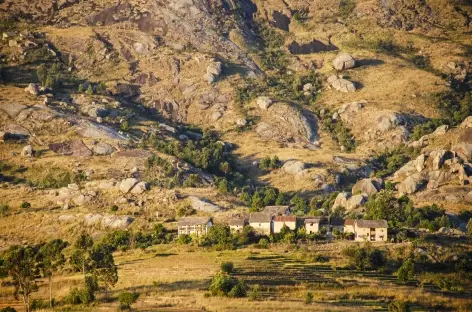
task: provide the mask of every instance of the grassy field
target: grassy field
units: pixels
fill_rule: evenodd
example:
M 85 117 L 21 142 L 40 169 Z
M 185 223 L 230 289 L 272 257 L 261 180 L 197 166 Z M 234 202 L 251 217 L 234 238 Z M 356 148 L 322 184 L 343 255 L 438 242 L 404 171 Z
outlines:
M 442 292 L 434 286 L 413 281 L 406 284 L 399 283 L 394 275 L 380 273 L 345 269 L 345 262 L 340 251 L 344 246 L 355 243 L 342 242 L 299 248 L 293 246 L 279 245 L 266 249 L 254 249 L 248 248 L 231 251 L 207 251 L 191 246 L 163 245 L 151 247 L 146 250 L 135 250 L 115 253 L 115 260 L 118 266 L 119 281 L 108 295 L 100 294 L 97 301 L 91 306 L 59 307 L 56 311 L 116 311 L 118 307 L 117 296 L 121 291 L 135 291 L 140 293 L 140 297 L 133 307 L 137 311 L 324 311 L 387 311 L 388 303 L 395 299 L 409 301 L 411 311 L 451 310 L 458 311 L 470 311 L 471 305 L 470 294 L 466 293 L 462 297 Z M 245 281 L 248 286 L 260 285 L 260 295 L 258 300 L 240 299 L 206 296 L 211 278 L 219 269 L 221 262 L 230 261 L 235 265 L 234 277 Z M 80 287 L 82 281 L 80 275 L 64 274 L 54 279 L 54 297 L 62 299 L 72 287 Z M 0 293 L 1 306 L 12 305 L 22 311 L 21 303 L 13 300 L 10 287 L 2 287 Z M 34 294 L 33 298 L 48 298 L 47 283 L 40 281 L 40 292 Z M 329 262 L 316 263 L 311 260 L 314 254 L 328 255 Z M 307 292 L 312 292 L 314 296 L 311 304 L 304 304 L 304 297 Z M 385 245 L 380 248 L 394 248 L 393 245 Z

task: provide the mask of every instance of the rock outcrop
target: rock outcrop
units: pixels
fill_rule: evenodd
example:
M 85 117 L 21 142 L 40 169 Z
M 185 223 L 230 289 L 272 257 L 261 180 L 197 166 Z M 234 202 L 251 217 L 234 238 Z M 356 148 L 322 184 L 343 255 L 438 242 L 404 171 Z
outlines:
M 382 187 L 383 183 L 382 179 L 376 178 L 366 178 L 368 179 L 363 179 L 358 181 L 353 187 L 352 190 L 352 194 L 356 195 L 359 194 L 365 194 L 366 196 L 370 196 L 378 192 Z
M 354 83 L 348 80 L 343 78 L 343 76 L 331 75 L 327 80 L 328 84 L 333 88 L 338 91 L 347 93 L 350 92 L 355 92 L 357 88 L 356 87 Z
M 286 173 L 294 175 L 299 173 L 305 169 L 305 164 L 302 162 L 298 160 L 289 160 L 285 162 L 282 168 Z
M 333 61 L 333 65 L 336 70 L 344 70 L 353 68 L 357 65 L 355 60 L 350 54 L 346 53 L 340 53 Z

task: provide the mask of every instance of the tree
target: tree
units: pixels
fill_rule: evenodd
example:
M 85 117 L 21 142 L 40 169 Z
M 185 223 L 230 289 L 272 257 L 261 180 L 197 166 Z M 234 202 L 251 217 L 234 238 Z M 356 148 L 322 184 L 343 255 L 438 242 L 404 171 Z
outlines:
M 276 200 L 275 205 L 284 205 L 285 203 L 285 199 L 284 195 L 280 192 L 279 193 Z
M 62 251 L 67 247 L 67 243 L 59 239 L 55 239 L 41 246 L 40 251 L 42 261 L 41 270 L 43 276 L 48 278 L 49 282 L 49 300 L 51 309 L 53 304 L 52 299 L 52 282 L 53 272 L 57 270 L 65 264 L 65 257 Z
M 47 78 L 47 69 L 45 65 L 46 64 L 43 64 L 39 65 L 36 71 L 37 77 L 40 84 L 44 86 Z
M 225 273 L 231 274 L 234 269 L 234 265 L 233 262 L 222 262 L 220 268 L 221 266 L 221 271 Z
M 81 271 L 85 278 L 88 269 L 90 265 L 90 259 L 93 246 L 93 241 L 91 237 L 87 233 L 83 232 L 77 239 L 74 243 L 73 246 L 74 249 L 71 258 L 71 262 L 77 270 Z
M 251 208 L 252 208 L 251 210 L 256 212 L 260 210 L 260 209 L 264 207 L 264 202 L 259 192 L 257 192 L 253 195 L 252 199 Z
M 218 184 L 218 192 L 222 194 L 224 194 L 228 193 L 228 183 L 226 179 L 221 179 L 219 183 Z
M 111 246 L 101 243 L 93 246 L 91 257 L 91 272 L 92 276 L 96 278 L 98 283 L 102 287 L 99 287 L 107 292 L 109 288 L 110 288 L 116 284 L 118 280 L 118 276 L 117 267 L 115 264 Z
M 89 84 L 87 89 L 85 93 L 88 95 L 92 95 L 94 93 L 93 88 L 91 84 Z
M 392 191 L 382 190 L 368 200 L 366 204 L 367 211 L 366 216 L 367 219 L 383 219 L 395 223 L 403 221 L 404 217 L 403 208 L 395 197 L 395 195 Z
M 400 282 L 406 282 L 410 280 L 414 279 L 415 273 L 415 267 L 414 263 L 411 259 L 407 259 L 402 265 L 399 269 L 397 273 L 397 277 Z
M 40 265 L 39 256 L 39 250 L 38 246 L 11 246 L 5 254 L 2 265 L 2 271 L 6 272 L 12 279 L 14 287 L 14 296 L 18 301 L 19 295 L 21 295 L 26 312 L 30 312 L 30 297 L 32 293 L 38 291 L 38 287 L 36 283 L 36 280 L 39 275 L 39 269 Z
M 78 88 L 78 92 L 81 93 L 85 92 L 84 91 L 84 87 L 83 84 L 79 84 Z
M 264 205 L 269 205 L 275 203 L 275 202 L 277 198 L 277 191 L 273 188 L 267 188 L 265 192 L 263 202 L 264 200 Z

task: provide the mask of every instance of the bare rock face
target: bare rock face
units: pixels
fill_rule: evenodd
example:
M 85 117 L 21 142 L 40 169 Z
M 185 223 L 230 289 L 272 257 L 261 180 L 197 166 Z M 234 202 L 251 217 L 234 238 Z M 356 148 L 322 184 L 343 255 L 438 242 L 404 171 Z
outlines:
M 456 153 L 461 158 L 466 162 L 472 159 L 472 144 L 463 142 L 462 142 L 453 146 L 451 150 Z
M 21 155 L 21 156 L 26 157 L 34 157 L 35 153 L 35 152 L 32 146 L 30 145 L 25 146 L 22 150 Z
M 304 170 L 305 169 L 305 165 L 303 162 L 296 160 L 289 160 L 285 162 L 282 168 L 286 173 L 291 174 L 297 174 Z
M 432 165 L 432 170 L 440 170 L 444 162 L 449 155 L 449 152 L 446 150 L 438 150 L 430 153 L 430 158 L 434 159 L 433 160 Z
M 126 140 L 126 137 L 120 134 L 113 129 L 104 125 L 98 124 L 89 121 L 81 120 L 76 127 L 76 131 L 82 136 L 88 138 L 98 139 L 121 140 Z
M 341 71 L 342 70 L 350 69 L 356 66 L 356 62 L 355 60 L 350 54 L 346 53 L 341 53 L 333 60 L 333 64 L 334 68 Z
M 375 179 L 373 179 L 369 178 L 360 180 L 353 186 L 352 190 L 352 194 L 365 194 L 368 196 L 370 196 L 378 192 L 381 188 L 383 183 L 382 179 L 374 178 Z
M 25 88 L 25 92 L 31 95 L 37 96 L 38 94 L 39 96 L 39 88 L 37 84 L 31 83 Z
M 328 84 L 333 88 L 338 91 L 347 93 L 350 92 L 354 92 L 356 91 L 356 87 L 353 82 L 350 81 L 346 79 L 342 78 L 342 76 L 332 75 L 327 80 Z
M 347 202 L 350 196 L 350 194 L 346 192 L 342 192 L 338 194 L 334 202 L 332 209 L 334 209 L 338 207 L 342 207 L 346 208 L 347 206 Z
M 188 199 L 193 209 L 204 212 L 217 212 L 221 211 L 221 208 L 205 199 L 199 198 L 195 196 L 190 196 L 186 199 Z
M 414 193 L 418 190 L 421 185 L 423 181 L 422 175 L 419 172 L 408 177 L 402 182 L 397 186 L 398 192 L 404 194 L 410 194 Z
M 317 125 L 316 119 L 310 112 L 302 111 L 298 108 L 286 103 L 279 102 L 271 105 L 266 111 L 256 128 L 256 133 L 264 139 L 282 142 L 294 142 L 313 143 L 318 140 Z
M 416 158 L 416 159 L 412 160 L 406 164 L 394 173 L 394 178 L 398 178 L 404 176 L 408 176 L 416 172 L 422 172 L 425 168 L 425 161 L 426 157 L 423 153 Z
M 103 216 L 100 223 L 103 230 L 104 229 L 125 229 L 129 227 L 132 223 L 135 220 L 130 216 Z
M 263 96 L 261 96 L 257 98 L 257 104 L 260 109 L 267 110 L 273 102 L 269 97 Z
M 25 105 L 12 103 L 5 103 L 7 104 L 2 104 L 0 105 L 0 109 L 7 113 L 11 118 L 16 118 L 21 112 L 27 108 Z
M 382 132 L 386 132 L 395 128 L 400 125 L 404 123 L 402 116 L 398 115 L 399 114 L 388 112 L 390 113 L 385 113 L 379 116 L 376 121 L 377 121 L 377 129 Z
M 222 70 L 222 64 L 223 63 L 214 61 L 207 67 L 206 74 L 204 75 L 204 79 L 209 83 L 211 84 L 215 82 L 221 74 Z
M 364 195 L 360 194 L 356 195 L 354 195 L 350 198 L 347 200 L 346 205 L 345 207 L 347 211 L 350 211 L 354 209 L 358 208 L 362 206 L 366 203 L 366 198 Z
M 95 155 L 110 155 L 117 150 L 110 145 L 110 144 L 103 142 L 99 142 L 92 147 L 92 150 Z
M 70 141 L 59 143 L 55 143 L 49 144 L 49 149 L 60 155 L 65 155 L 79 157 L 88 157 L 93 155 L 92 153 L 83 142 L 82 140 L 73 140 L 75 141 Z
M 143 193 L 149 189 L 149 186 L 147 182 L 142 181 L 140 182 L 139 182 L 131 189 L 131 193 L 134 194 L 141 194 Z
M 130 178 L 122 180 L 119 186 L 120 191 L 124 192 L 122 193 L 127 193 L 131 191 L 131 190 L 139 181 L 135 178 Z

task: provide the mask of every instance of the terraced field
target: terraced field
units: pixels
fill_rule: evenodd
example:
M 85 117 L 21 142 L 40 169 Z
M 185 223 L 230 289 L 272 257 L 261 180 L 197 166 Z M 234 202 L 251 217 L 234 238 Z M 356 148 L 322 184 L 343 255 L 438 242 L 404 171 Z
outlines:
M 411 281 L 406 284 L 398 282 L 396 276 L 374 272 L 353 270 L 346 268 L 338 268 L 324 264 L 314 264 L 276 254 L 268 254 L 248 257 L 246 267 L 235 269 L 234 276 L 244 280 L 249 285 L 259 285 L 261 290 L 260 296 L 264 300 L 299 301 L 303 301 L 302 297 L 298 298 L 292 294 L 302 288 L 313 292 L 316 298 L 315 302 L 329 306 L 357 307 L 363 310 L 386 311 L 389 301 L 387 297 L 366 296 L 366 298 L 353 298 L 344 294 L 348 289 L 377 287 L 386 288 L 416 288 L 420 286 L 419 281 Z M 431 311 L 426 307 L 414 304 L 410 306 L 412 311 Z M 432 292 L 439 292 L 436 286 L 429 284 L 424 284 L 422 289 Z

